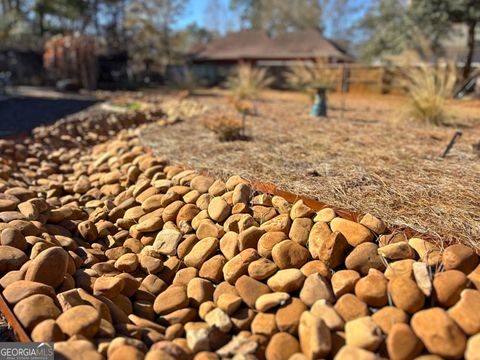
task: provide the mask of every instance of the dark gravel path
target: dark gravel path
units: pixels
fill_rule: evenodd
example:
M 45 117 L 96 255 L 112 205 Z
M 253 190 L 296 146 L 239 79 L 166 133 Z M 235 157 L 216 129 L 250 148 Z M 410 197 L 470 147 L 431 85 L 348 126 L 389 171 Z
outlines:
M 66 99 L 32 98 L 34 97 L 11 97 L 0 101 L 0 138 L 7 137 L 17 134 L 27 133 L 35 127 L 44 124 L 51 123 L 70 114 L 83 110 L 96 103 L 92 100 Z

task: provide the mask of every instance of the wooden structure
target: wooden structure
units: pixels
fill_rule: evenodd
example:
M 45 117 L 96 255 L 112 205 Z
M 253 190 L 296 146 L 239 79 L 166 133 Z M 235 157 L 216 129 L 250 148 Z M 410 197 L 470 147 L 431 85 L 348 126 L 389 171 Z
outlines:
M 95 53 L 95 37 L 76 34 L 74 35 L 58 35 L 53 37 L 45 43 L 44 60 L 44 66 L 50 79 L 57 81 L 68 79 L 83 88 L 92 90 L 96 88 L 97 84 L 97 59 Z

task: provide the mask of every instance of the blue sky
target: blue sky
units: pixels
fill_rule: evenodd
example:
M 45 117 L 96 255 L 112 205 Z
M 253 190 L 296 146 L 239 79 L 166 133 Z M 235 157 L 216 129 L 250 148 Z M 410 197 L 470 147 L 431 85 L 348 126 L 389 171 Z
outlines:
M 238 30 L 240 27 L 239 18 L 238 14 L 234 14 L 229 8 L 229 0 L 218 0 L 214 1 L 210 0 L 188 0 L 185 13 L 177 25 L 178 29 L 184 27 L 192 23 L 196 23 L 201 27 L 208 27 L 212 24 L 218 24 L 225 30 Z M 363 16 L 371 4 L 373 0 L 349 0 L 350 4 L 355 8 L 355 11 L 348 15 L 344 20 L 343 26 L 347 27 Z M 325 34 L 329 37 L 335 37 L 333 32 L 335 25 L 332 20 L 328 15 L 328 9 L 324 9 L 324 18 Z M 219 4 L 223 11 L 224 16 L 216 16 L 208 9 L 212 2 L 215 2 Z

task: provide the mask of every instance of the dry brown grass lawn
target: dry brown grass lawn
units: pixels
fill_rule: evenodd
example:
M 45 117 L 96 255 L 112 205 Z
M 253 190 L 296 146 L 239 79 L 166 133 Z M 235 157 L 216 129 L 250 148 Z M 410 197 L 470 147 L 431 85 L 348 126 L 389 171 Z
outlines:
M 480 155 L 471 145 L 480 141 L 480 101 L 453 101 L 448 105 L 453 115 L 449 127 L 436 127 L 398 121 L 398 111 L 406 100 L 402 97 L 352 94 L 347 95 L 335 94 L 330 95 L 329 117 L 325 119 L 315 119 L 308 116 L 309 104 L 306 95 L 288 93 L 268 92 L 256 105 L 258 116 L 247 118 L 248 132 L 253 138 L 249 141 L 219 142 L 213 133 L 202 126 L 203 119 L 219 112 L 236 114 L 222 91 L 195 96 L 193 100 L 208 106 L 208 112 L 167 127 L 149 126 L 142 133 L 143 140 L 159 154 L 175 161 L 225 177 L 236 174 L 259 181 L 275 183 L 281 189 L 309 196 L 332 205 L 360 212 L 370 212 L 391 224 L 410 227 L 418 231 L 431 234 L 440 242 L 458 240 L 478 248 L 480 243 Z M 439 156 L 457 129 L 463 130 L 463 135 L 445 160 Z

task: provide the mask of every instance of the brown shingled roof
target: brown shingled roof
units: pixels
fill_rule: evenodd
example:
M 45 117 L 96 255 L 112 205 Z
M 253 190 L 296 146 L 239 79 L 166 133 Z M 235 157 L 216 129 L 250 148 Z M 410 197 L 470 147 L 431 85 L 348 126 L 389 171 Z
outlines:
M 245 30 L 238 32 L 229 34 L 223 38 L 211 42 L 198 49 L 193 56 L 193 60 L 229 60 L 252 59 L 295 59 L 325 57 L 331 57 L 344 60 L 350 60 L 352 59 L 348 54 L 326 38 L 317 29 L 308 29 L 308 30 L 284 33 L 276 37 L 269 37 L 264 31 L 250 30 Z

